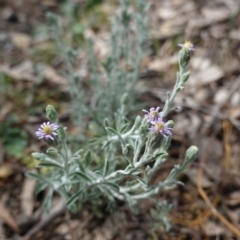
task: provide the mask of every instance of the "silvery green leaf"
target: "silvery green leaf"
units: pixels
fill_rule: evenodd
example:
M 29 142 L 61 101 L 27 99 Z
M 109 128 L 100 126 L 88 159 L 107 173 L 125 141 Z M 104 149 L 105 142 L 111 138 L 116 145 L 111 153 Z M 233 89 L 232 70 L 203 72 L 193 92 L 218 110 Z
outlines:
M 129 165 L 130 165 L 134 164 L 132 163 L 132 159 L 128 158 L 130 157 L 125 156 L 125 158 Z
M 131 197 L 131 195 L 127 193 L 124 193 L 124 196 L 130 207 L 133 212 L 133 213 L 137 214 L 138 212 L 137 207 L 136 209 L 136 205 L 137 201 Z
M 80 161 L 78 161 L 77 164 L 80 170 L 81 171 L 85 173 L 86 171 L 86 169 Z
M 71 192 L 70 191 L 72 187 L 72 185 L 70 181 L 67 181 L 64 185 L 65 188 L 67 192 Z
M 36 159 L 40 161 L 55 162 L 59 163 L 55 160 L 55 159 L 50 157 L 46 154 L 42 153 L 32 153 L 32 156 Z
M 121 127 L 120 132 L 120 133 L 124 133 L 127 129 L 129 127 L 129 123 L 126 123 Z
M 104 125 L 104 127 L 109 127 L 110 125 L 109 119 L 105 118 L 103 123 Z
M 94 191 L 90 192 L 88 195 L 88 199 L 92 199 L 90 200 L 95 199 L 96 199 L 102 195 L 101 191 L 97 188 L 95 188 Z
M 49 157 L 46 155 L 47 154 L 35 152 L 31 154 L 33 158 L 34 158 L 40 161 L 43 160 L 44 160 Z
M 106 176 L 107 176 L 107 175 L 109 172 L 109 162 L 107 158 L 106 157 L 103 171 L 103 175 Z
M 142 173 L 144 171 L 140 168 L 135 168 L 128 173 L 132 175 L 135 176 Z
M 164 151 L 159 151 L 159 149 L 158 149 L 154 152 L 154 156 L 152 157 L 156 158 L 163 157 L 167 157 L 168 155 L 168 153 Z
M 111 200 L 109 201 L 114 201 L 114 198 L 111 191 L 107 188 L 102 185 L 96 185 L 97 187 L 102 193 L 104 195 L 109 199 Z
M 39 182 L 36 187 L 35 189 L 35 193 L 36 195 L 43 191 L 44 190 L 49 186 L 49 184 L 45 182 Z
M 75 157 L 80 158 L 82 156 L 79 154 L 83 152 L 83 149 L 79 149 L 78 151 L 74 153 L 71 157 Z
M 66 138 L 66 132 L 63 126 L 61 125 L 59 125 L 59 130 L 58 128 L 59 135 L 61 140 L 64 141 Z
M 110 182 L 103 182 L 103 184 L 108 186 L 112 189 L 117 192 L 119 192 L 119 186 L 117 184 Z
M 85 191 L 85 188 L 84 188 L 80 190 L 74 194 L 68 199 L 67 204 L 69 206 L 73 205 L 79 198 L 81 194 Z
M 104 148 L 109 147 L 109 145 L 113 142 L 110 140 L 107 141 L 106 140 L 102 147 Z
M 74 155 L 69 158 L 71 161 L 72 162 L 73 162 L 80 159 L 82 157 L 79 155 Z
M 52 203 L 52 199 L 54 190 L 51 188 L 49 188 L 47 194 L 47 196 L 45 197 L 43 205 L 46 210 L 49 211 L 51 207 Z
M 111 212 L 109 213 L 113 213 L 115 211 L 116 207 L 115 201 L 109 201 L 107 206 L 106 211 Z
M 135 169 L 132 165 L 128 165 L 125 170 L 127 172 L 129 172 Z
M 118 136 L 119 140 L 121 140 L 123 142 L 121 134 L 119 134 L 119 132 L 114 129 L 110 127 L 105 127 L 105 129 L 106 129 L 108 133 L 113 133 L 113 134 Z
M 90 164 L 92 159 L 91 158 L 91 151 L 89 150 L 86 155 L 85 158 L 85 167 L 88 167 Z
M 101 170 L 98 170 L 94 171 L 94 173 L 95 174 L 101 177 L 104 177 L 103 172 Z
M 147 188 L 147 184 L 141 177 L 137 176 L 135 176 L 135 177 L 140 184 L 141 184 L 143 188 Z
M 57 149 L 53 147 L 49 147 L 46 151 L 46 153 L 50 154 L 54 154 L 53 155 L 59 152 L 58 151 Z
M 91 178 L 89 178 L 86 174 L 86 173 L 79 171 L 77 171 L 72 174 L 76 176 L 77 176 L 87 181 L 87 182 L 91 182 L 92 181 Z
M 59 168 L 63 169 L 65 167 L 63 165 L 57 162 L 45 161 L 41 161 L 41 163 L 39 163 L 36 167 L 40 168 L 41 167 L 52 167 Z
M 25 173 L 26 177 L 27 177 L 38 180 L 39 182 L 48 183 L 46 184 L 51 184 L 49 180 L 45 177 L 37 173 L 29 172 L 27 172 Z
M 73 213 L 77 213 L 79 210 L 79 205 L 77 206 L 76 204 L 72 204 L 68 206 L 69 210 Z

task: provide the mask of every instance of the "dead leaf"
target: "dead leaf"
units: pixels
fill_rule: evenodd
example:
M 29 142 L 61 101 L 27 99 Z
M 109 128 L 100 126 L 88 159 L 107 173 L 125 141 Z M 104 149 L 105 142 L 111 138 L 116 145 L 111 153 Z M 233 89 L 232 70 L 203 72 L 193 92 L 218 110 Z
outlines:
M 56 228 L 55 232 L 58 234 L 63 235 L 67 235 L 65 234 L 69 233 L 69 227 L 67 223 L 63 223 L 61 224 Z
M 102 228 L 96 228 L 93 232 L 94 236 L 94 240 L 108 240 L 112 239 L 112 235 L 111 233 L 108 229 Z
M 11 177 L 12 171 L 9 165 L 8 164 L 4 164 L 0 166 L 0 179 L 7 179 L 10 175 Z M 1 152 L 1 148 L 0 150 Z
M 26 216 L 31 216 L 33 211 L 34 205 L 34 191 L 36 184 L 36 180 L 27 178 L 25 178 L 23 185 L 22 193 L 21 194 L 21 208 L 23 212 Z
M 240 210 L 239 208 L 235 210 L 231 210 L 227 208 L 226 207 L 226 212 L 231 221 L 235 226 L 239 225 L 240 215 Z
M 203 226 L 203 231 L 204 231 L 206 235 L 210 237 L 211 236 L 217 236 L 222 235 L 225 231 L 225 229 L 214 222 L 213 221 L 209 221 L 207 222 L 204 224 L 203 224 L 202 228 Z
M 165 20 L 167 20 L 175 18 L 178 13 L 177 11 L 172 8 L 168 6 L 160 8 L 159 8 L 157 13 L 159 18 Z
M 216 93 L 214 97 L 214 102 L 219 105 L 223 105 L 226 104 L 227 100 L 228 102 L 229 94 L 229 90 L 225 89 L 227 88 L 221 88 L 223 89 L 219 89 Z
M 240 204 L 240 190 L 238 191 L 234 191 L 233 193 L 229 194 L 225 200 L 226 204 L 230 206 L 235 206 Z
M 0 70 L 2 73 L 7 75 L 16 80 L 23 80 L 32 82 L 36 82 L 37 80 L 35 76 L 33 74 L 33 66 L 32 62 L 28 61 L 25 61 L 20 64 L 16 66 L 12 67 L 9 67 L 11 66 L 6 64 L 0 65 Z
M 236 106 L 240 105 L 240 93 L 239 92 L 235 92 L 231 97 L 230 101 L 231 105 L 232 106 L 236 107 Z
M 13 44 L 18 48 L 22 50 L 24 50 L 28 49 L 31 44 L 32 40 L 32 38 L 28 35 L 24 33 L 15 32 L 17 33 L 12 33 L 10 34 L 10 38 Z
M 157 58 L 153 60 L 150 61 L 148 65 L 148 69 L 154 71 L 163 71 L 168 68 L 172 65 L 176 64 L 177 60 L 177 55 L 174 55 L 173 57 L 161 59 Z
M 224 73 L 220 67 L 216 66 L 212 66 L 208 68 L 197 73 L 193 75 L 190 75 L 189 79 L 187 83 L 187 84 L 191 85 L 195 85 L 196 86 L 208 84 L 212 82 L 214 82 L 218 80 L 224 76 Z
M 227 8 L 223 7 L 222 8 L 220 7 L 213 9 L 215 8 L 204 7 L 206 8 L 203 8 L 201 12 L 202 12 L 203 16 L 204 19 L 208 19 L 211 23 L 211 24 L 215 23 L 228 19 L 232 13 Z M 233 10 L 235 11 L 238 9 Z
M 42 2 L 41 2 L 44 6 L 51 7 L 57 7 L 58 4 L 56 0 L 42 0 Z
M 240 30 L 237 30 L 233 29 L 235 30 L 230 31 L 229 37 L 234 40 L 236 40 L 240 41 Z
M 48 80 L 53 83 L 58 84 L 67 84 L 68 82 L 68 80 L 63 77 L 58 73 L 57 72 L 55 69 L 49 66 L 45 66 L 44 69 L 43 76 Z
M 197 185 L 198 179 L 198 169 L 196 168 L 191 168 L 185 173 L 194 184 Z M 202 174 L 201 182 L 201 186 L 204 188 L 208 188 L 212 186 L 213 184 L 208 178 L 206 175 Z

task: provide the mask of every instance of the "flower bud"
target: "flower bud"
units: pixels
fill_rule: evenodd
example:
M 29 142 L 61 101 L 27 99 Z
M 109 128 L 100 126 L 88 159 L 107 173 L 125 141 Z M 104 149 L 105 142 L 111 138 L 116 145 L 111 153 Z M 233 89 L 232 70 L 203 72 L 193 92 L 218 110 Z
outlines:
M 180 67 L 184 68 L 188 65 L 191 55 L 194 50 L 194 45 L 189 41 L 188 41 L 183 44 L 179 44 L 177 45 L 181 47 L 181 50 L 179 51 L 178 60 Z
M 46 108 L 46 115 L 49 120 L 54 123 L 57 122 L 58 119 L 56 110 L 55 109 L 52 105 L 48 105 Z
M 121 103 L 122 105 L 126 105 L 128 101 L 128 97 L 129 98 L 127 93 L 124 93 L 121 98 Z
M 198 148 L 196 146 L 192 146 L 186 151 L 185 160 L 186 161 L 189 163 L 195 160 L 197 156 L 198 152 Z
M 126 144 L 125 148 L 123 150 L 123 154 L 129 156 L 133 156 L 134 151 L 133 147 L 129 144 Z
M 170 128 L 173 128 L 174 126 L 174 121 L 172 120 L 168 120 L 170 121 L 167 121 L 166 125 Z
M 190 75 L 190 72 L 187 72 L 182 75 L 182 79 L 181 79 L 184 84 L 188 79 Z

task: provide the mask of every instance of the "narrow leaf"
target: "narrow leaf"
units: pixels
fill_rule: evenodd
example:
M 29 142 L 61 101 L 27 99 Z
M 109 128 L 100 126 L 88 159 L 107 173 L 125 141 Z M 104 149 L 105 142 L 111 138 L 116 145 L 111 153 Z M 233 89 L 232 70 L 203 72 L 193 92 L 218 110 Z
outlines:
M 69 198 L 67 202 L 67 205 L 70 206 L 76 202 L 79 198 L 82 193 L 85 189 L 86 188 L 84 188 L 80 190 Z
M 129 123 L 127 123 L 123 125 L 120 130 L 120 133 L 124 133 L 127 129 L 129 127 Z
M 91 158 L 91 151 L 89 150 L 86 155 L 85 158 L 85 167 L 88 167 L 90 164 L 92 159 Z
M 89 178 L 85 173 L 78 171 L 74 173 L 75 175 L 89 182 L 91 182 L 91 178 Z
M 50 188 L 49 187 L 48 192 L 43 204 L 44 208 L 48 211 L 50 210 L 52 203 L 53 192 L 54 192 L 53 188 Z
M 109 172 L 109 167 L 110 167 L 108 159 L 106 157 L 105 161 L 104 168 L 103 172 L 104 176 L 108 176 L 107 175 Z
M 31 172 L 27 172 L 26 171 L 25 176 L 30 178 L 35 179 L 41 182 L 49 183 L 46 178 L 47 177 L 43 177 L 42 175 L 35 173 Z
M 63 169 L 64 167 L 59 163 L 53 162 L 43 161 L 36 166 L 38 167 L 54 167 Z
M 102 183 L 108 186 L 115 191 L 119 192 L 119 186 L 117 184 L 110 182 L 104 182 Z

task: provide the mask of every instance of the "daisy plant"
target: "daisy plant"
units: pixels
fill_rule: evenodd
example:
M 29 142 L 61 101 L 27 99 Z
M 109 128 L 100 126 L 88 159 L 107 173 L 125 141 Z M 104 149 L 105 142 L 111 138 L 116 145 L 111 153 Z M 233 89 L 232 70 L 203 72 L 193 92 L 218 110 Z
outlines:
M 49 209 L 54 191 L 64 198 L 67 206 L 73 212 L 79 211 L 85 202 L 93 206 L 105 206 L 110 211 L 114 209 L 117 201 L 123 201 L 127 202 L 133 211 L 137 213 L 137 202 L 143 199 L 148 199 L 157 205 L 156 209 L 152 211 L 153 216 L 160 216 L 159 219 L 165 219 L 163 213 L 168 214 L 166 210 L 161 210 L 165 203 L 154 200 L 156 196 L 161 195 L 164 190 L 172 188 L 179 184 L 178 177 L 196 158 L 198 150 L 196 146 L 190 147 L 186 152 L 185 158 L 181 165 L 175 165 L 164 181 L 153 184 L 152 179 L 154 175 L 164 163 L 167 159 L 169 148 L 174 130 L 174 122 L 171 120 L 166 120 L 168 114 L 173 108 L 173 101 L 178 91 L 182 90 L 189 76 L 189 72 L 185 72 L 193 50 L 193 46 L 189 41 L 184 44 L 181 44 L 178 58 L 179 68 L 175 85 L 171 93 L 167 93 L 167 99 L 162 111 L 159 106 L 150 108 L 150 110 L 142 110 L 146 113 L 136 117 L 132 124 L 126 117 L 125 110 L 128 103 L 129 94 L 123 94 L 119 109 L 115 113 L 115 119 L 110 121 L 107 117 L 103 119 L 102 126 L 105 132 L 100 136 L 94 136 L 88 132 L 88 141 L 78 149 L 74 149 L 68 141 L 67 134 L 67 130 L 59 121 L 55 110 L 52 105 L 47 106 L 46 110 L 48 122 L 41 124 L 40 128 L 36 131 L 36 136 L 40 139 L 45 141 L 49 146 L 46 153 L 32 153 L 33 157 L 39 161 L 38 167 L 52 167 L 49 175 L 43 176 L 37 173 L 28 172 L 27 176 L 38 180 L 39 184 L 36 192 L 38 192 L 48 189 L 44 205 Z

